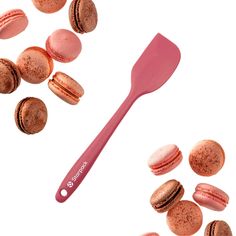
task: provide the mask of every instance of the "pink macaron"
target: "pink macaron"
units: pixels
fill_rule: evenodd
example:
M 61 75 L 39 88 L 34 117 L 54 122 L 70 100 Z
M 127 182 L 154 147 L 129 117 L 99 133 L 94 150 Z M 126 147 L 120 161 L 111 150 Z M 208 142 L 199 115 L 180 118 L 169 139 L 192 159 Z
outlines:
M 48 37 L 48 38 L 46 42 L 46 49 L 49 55 L 54 59 L 60 62 L 64 62 L 64 63 L 73 61 L 74 60 L 78 57 L 81 51 L 82 47 L 80 39 L 72 32 L 68 30 L 64 29 L 59 29 L 55 31 Z
M 148 165 L 151 169 L 152 172 L 156 175 L 161 175 L 165 174 L 169 172 L 175 168 L 179 165 L 183 158 L 182 154 L 178 147 L 174 144 L 170 144 L 163 146 L 156 150 L 150 157 L 148 161 Z
M 220 211 L 224 210 L 227 205 L 229 201 L 229 197 L 225 192 L 218 188 L 209 184 L 203 183 L 201 183 L 196 186 L 195 191 L 193 194 L 193 199 L 200 205 L 215 211 Z
M 11 9 L 0 15 L 0 39 L 8 39 L 13 37 L 24 31 L 28 24 L 28 19 L 25 13 L 20 9 Z

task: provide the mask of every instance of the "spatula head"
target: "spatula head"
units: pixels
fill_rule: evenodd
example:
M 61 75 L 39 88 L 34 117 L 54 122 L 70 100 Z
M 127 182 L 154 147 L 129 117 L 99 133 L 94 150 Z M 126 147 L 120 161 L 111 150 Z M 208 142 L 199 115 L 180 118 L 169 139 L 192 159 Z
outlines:
M 158 33 L 151 42 L 142 54 L 135 64 L 132 69 L 131 75 L 132 85 L 132 89 L 138 96 L 148 93 L 152 92 L 156 90 L 162 86 L 171 76 L 175 70 L 180 60 L 180 52 L 177 46 L 159 33 Z

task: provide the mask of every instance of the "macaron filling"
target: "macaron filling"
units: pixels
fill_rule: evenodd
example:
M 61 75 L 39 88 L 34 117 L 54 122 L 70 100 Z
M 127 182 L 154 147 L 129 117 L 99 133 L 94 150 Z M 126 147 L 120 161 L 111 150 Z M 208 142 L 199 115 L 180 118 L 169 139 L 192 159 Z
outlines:
M 169 159 L 165 161 L 161 164 L 157 164 L 152 166 L 153 169 L 159 169 L 167 166 L 172 165 L 174 160 L 177 159 L 181 158 L 181 154 L 182 155 L 180 150 L 177 151 L 177 152 L 172 155 Z
M 167 200 L 168 201 L 163 202 L 161 205 L 157 206 L 155 206 L 156 209 L 160 209 L 168 205 L 173 202 L 174 202 L 174 200 L 178 197 L 180 192 L 181 192 L 182 188 L 182 186 L 180 185 L 177 190 L 178 191 L 173 192 Z
M 74 15 L 76 27 L 78 28 L 79 32 L 83 33 L 84 31 L 81 24 L 79 17 L 79 8 L 80 0 L 76 0 L 78 1 L 75 1 L 74 8 Z
M 29 97 L 24 99 L 19 103 L 19 105 L 17 115 L 18 126 L 21 131 L 28 134 L 28 133 L 25 128 L 23 123 L 22 114 L 22 109 L 27 100 L 31 99 Z
M 217 202 L 218 202 L 223 205 L 225 206 L 227 205 L 229 200 L 227 195 L 225 193 L 224 196 L 216 193 L 216 192 L 211 191 L 207 189 L 202 188 L 198 186 L 196 188 L 196 193 L 195 191 L 196 195 L 198 193 L 203 196 L 210 197 L 208 198 L 212 198 Z
M 214 236 L 215 229 L 216 225 L 216 221 L 213 221 L 210 226 L 210 231 L 209 229 L 210 236 L 212 236 L 210 235 Z
M 53 77 L 51 80 L 52 84 L 53 83 L 63 91 L 67 93 L 69 95 L 75 100 L 77 101 L 79 97 L 80 96 L 77 96 L 68 89 L 65 87 L 64 87 Z

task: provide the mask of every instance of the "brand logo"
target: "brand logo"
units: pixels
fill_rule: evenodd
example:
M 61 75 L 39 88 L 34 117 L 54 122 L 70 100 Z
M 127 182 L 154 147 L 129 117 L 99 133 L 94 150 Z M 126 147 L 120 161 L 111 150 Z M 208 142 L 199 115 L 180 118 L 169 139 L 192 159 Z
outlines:
M 72 185 L 74 185 L 72 181 L 69 181 L 67 184 L 67 186 L 70 188 L 74 186 Z
M 73 181 L 74 183 L 80 175 L 84 172 L 84 170 L 86 167 L 88 163 L 89 162 L 83 162 L 82 166 L 80 167 L 76 174 L 72 177 L 72 181 L 70 181 L 71 183 Z

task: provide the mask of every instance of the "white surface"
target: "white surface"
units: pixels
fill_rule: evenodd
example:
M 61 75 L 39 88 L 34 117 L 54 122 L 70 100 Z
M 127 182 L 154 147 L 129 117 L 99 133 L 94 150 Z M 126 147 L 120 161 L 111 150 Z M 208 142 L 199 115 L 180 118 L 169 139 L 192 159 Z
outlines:
M 216 219 L 227 220 L 235 234 L 236 230 L 235 222 L 236 200 L 235 176 L 236 160 L 236 114 L 235 110 L 236 92 L 236 66 L 235 1 L 200 0 L 196 1 L 180 0 L 149 0 L 145 1 L 135 0 L 124 0 L 114 1 L 96 0 L 96 4 L 99 16 L 99 24 L 94 32 L 79 36 L 83 46 L 81 54 L 77 60 L 69 64 L 55 63 L 55 71 L 60 70 L 77 79 L 85 89 L 85 94 L 78 106 L 72 106 L 63 102 L 49 91 L 46 81 L 38 86 L 23 82 L 17 91 L 9 95 L 0 95 L 0 136 L 1 146 L 0 169 L 0 216 L 1 222 L 0 235 L 10 236 L 17 235 L 31 236 L 52 235 L 56 236 L 73 235 L 90 236 L 95 235 L 136 236 L 149 231 L 157 231 L 161 236 L 172 235 L 166 224 L 165 214 L 158 214 L 150 206 L 149 199 L 153 191 L 162 183 L 172 178 L 180 180 L 185 188 L 184 199 L 190 199 L 197 183 L 206 182 L 220 187 L 230 195 L 230 203 L 224 212 L 214 212 L 203 208 L 204 219 L 203 226 L 196 235 L 203 235 L 205 225 L 210 221 Z M 171 79 L 159 90 L 137 100 L 110 140 L 87 177 L 68 201 L 62 204 L 56 202 L 54 196 L 60 183 L 69 169 L 113 114 L 128 93 L 130 86 L 130 72 L 133 64 L 157 32 L 160 32 L 179 46 L 182 54 L 181 62 Z M 45 41 L 49 34 L 59 28 L 71 29 L 68 19 L 68 9 L 70 0 L 60 12 L 49 15 L 41 13 L 35 9 L 31 1 L 0 0 L 1 12 L 13 8 L 22 8 L 27 14 L 30 22 L 26 31 L 15 38 L 0 41 L 0 57 L 5 57 L 15 61 L 18 55 L 27 47 L 35 45 L 44 47 Z M 226 155 L 226 164 L 217 175 L 208 178 L 197 176 L 190 168 L 188 162 L 189 151 L 197 141 L 208 138 L 216 140 L 224 147 Z M 37 135 L 27 136 L 18 130 L 14 121 L 14 110 L 18 101 L 27 96 L 40 97 L 47 105 L 49 114 L 48 122 L 44 130 Z M 183 152 L 184 159 L 181 165 L 171 173 L 160 177 L 153 176 L 147 166 L 147 159 L 160 146 L 169 143 L 176 143 Z

